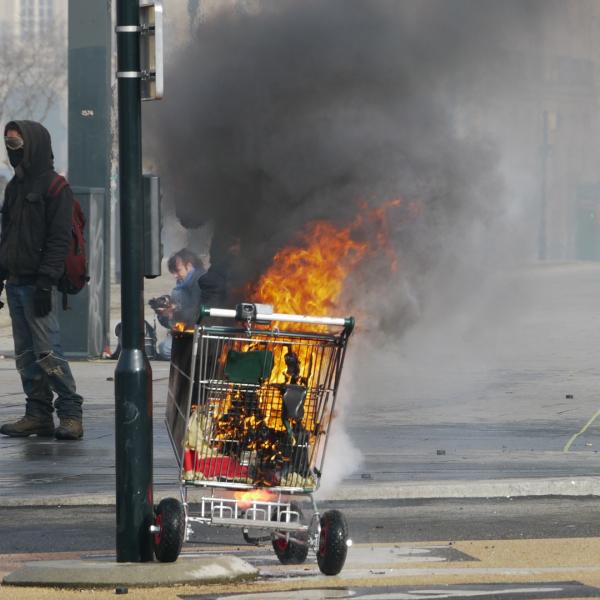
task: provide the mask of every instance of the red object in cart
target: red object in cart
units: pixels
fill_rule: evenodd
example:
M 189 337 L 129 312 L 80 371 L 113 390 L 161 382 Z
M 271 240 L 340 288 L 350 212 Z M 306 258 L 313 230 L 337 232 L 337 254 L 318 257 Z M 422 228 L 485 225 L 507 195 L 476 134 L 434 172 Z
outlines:
M 196 456 L 196 451 L 187 449 L 184 455 L 184 471 L 189 472 L 201 473 L 208 478 L 214 478 L 221 477 L 229 479 L 248 477 L 248 467 L 239 463 L 239 461 L 234 458 L 226 456 L 220 456 L 205 458 L 200 458 Z

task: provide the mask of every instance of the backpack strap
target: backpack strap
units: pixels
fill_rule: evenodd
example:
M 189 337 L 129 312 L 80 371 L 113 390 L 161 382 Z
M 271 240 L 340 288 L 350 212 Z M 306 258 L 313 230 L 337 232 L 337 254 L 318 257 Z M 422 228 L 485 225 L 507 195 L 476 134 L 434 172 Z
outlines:
M 67 180 L 61 175 L 56 174 L 53 179 L 47 191 L 48 196 L 52 198 L 56 198 L 63 190 L 68 184 Z
M 48 188 L 46 193 L 49 198 L 54 198 L 58 197 L 61 192 L 68 186 L 68 182 L 62 175 L 55 173 L 53 178 Z M 62 292 L 62 305 L 63 311 L 69 310 L 68 299 L 66 292 Z

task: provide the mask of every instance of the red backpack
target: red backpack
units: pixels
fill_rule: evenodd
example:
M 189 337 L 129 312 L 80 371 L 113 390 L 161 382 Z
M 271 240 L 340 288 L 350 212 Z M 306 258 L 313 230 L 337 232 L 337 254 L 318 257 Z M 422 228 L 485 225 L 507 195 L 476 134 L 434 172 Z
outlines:
M 86 245 L 84 234 L 85 222 L 85 218 L 80 203 L 74 197 L 73 202 L 72 225 L 72 236 L 69 247 L 69 251 L 65 261 L 65 270 L 63 275 L 58 282 L 57 289 L 63 293 L 63 308 L 67 309 L 67 294 L 76 294 L 81 291 L 89 279 L 87 272 Z M 47 195 L 51 198 L 56 198 L 68 184 L 65 178 L 60 175 L 56 175 L 48 189 Z

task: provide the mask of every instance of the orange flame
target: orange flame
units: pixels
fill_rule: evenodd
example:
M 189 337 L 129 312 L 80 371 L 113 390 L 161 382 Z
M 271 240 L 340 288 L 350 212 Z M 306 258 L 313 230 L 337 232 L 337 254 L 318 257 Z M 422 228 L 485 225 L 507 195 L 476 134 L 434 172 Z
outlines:
M 255 502 L 268 502 L 271 498 L 274 495 L 265 489 L 255 489 L 248 491 L 242 491 L 234 492 L 234 497 L 238 502 L 238 504 L 243 511 L 248 508 Z
M 293 314 L 307 314 L 322 316 L 335 310 L 337 301 L 342 291 L 344 279 L 350 270 L 361 261 L 367 250 L 367 244 L 352 241 L 350 228 L 338 230 L 328 222 L 318 222 L 313 224 L 305 234 L 306 247 L 288 247 L 277 253 L 273 260 L 273 265 L 258 283 L 256 295 L 264 303 L 272 304 L 277 312 Z
M 302 237 L 301 244 L 295 247 L 286 247 L 276 254 L 268 271 L 261 277 L 251 296 L 255 301 L 273 305 L 275 312 L 294 314 L 308 314 L 316 316 L 336 316 L 341 309 L 339 303 L 347 276 L 368 256 L 382 253 L 388 257 L 391 272 L 397 270 L 397 259 L 390 241 L 389 209 L 397 208 L 403 205 L 408 219 L 415 219 L 420 215 L 421 203 L 416 200 L 405 205 L 401 198 L 388 201 L 376 208 L 369 208 L 365 202 L 361 205 L 359 214 L 350 225 L 344 228 L 337 228 L 329 222 L 320 221 L 310 224 Z M 371 243 L 356 240 L 360 231 L 368 228 Z M 301 329 L 296 324 L 288 328 Z

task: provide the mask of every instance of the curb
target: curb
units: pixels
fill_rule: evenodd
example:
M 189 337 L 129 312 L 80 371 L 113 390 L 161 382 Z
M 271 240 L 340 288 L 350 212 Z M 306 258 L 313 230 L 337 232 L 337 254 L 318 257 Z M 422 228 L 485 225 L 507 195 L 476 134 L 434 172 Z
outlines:
M 492 498 L 542 496 L 593 496 L 600 495 L 600 477 L 585 477 L 530 479 L 483 480 L 473 481 L 464 480 L 452 481 L 437 481 L 412 483 L 400 482 L 402 483 L 371 484 L 358 487 L 342 486 L 332 493 L 322 493 L 317 495 L 317 500 L 374 500 L 395 499 L 399 500 L 410 499 Z
M 492 498 L 540 496 L 600 496 L 600 477 L 586 477 L 531 479 L 433 481 L 425 482 L 372 483 L 356 485 L 342 484 L 334 490 L 321 489 L 314 495 L 317 501 L 399 500 L 411 499 Z M 0 497 L 0 508 L 25 507 L 96 506 L 115 506 L 115 494 L 103 494 L 78 494 L 35 497 Z M 180 488 L 164 488 L 155 490 L 155 502 L 166 497 L 180 498 Z M 194 500 L 193 490 L 190 490 L 190 501 Z

